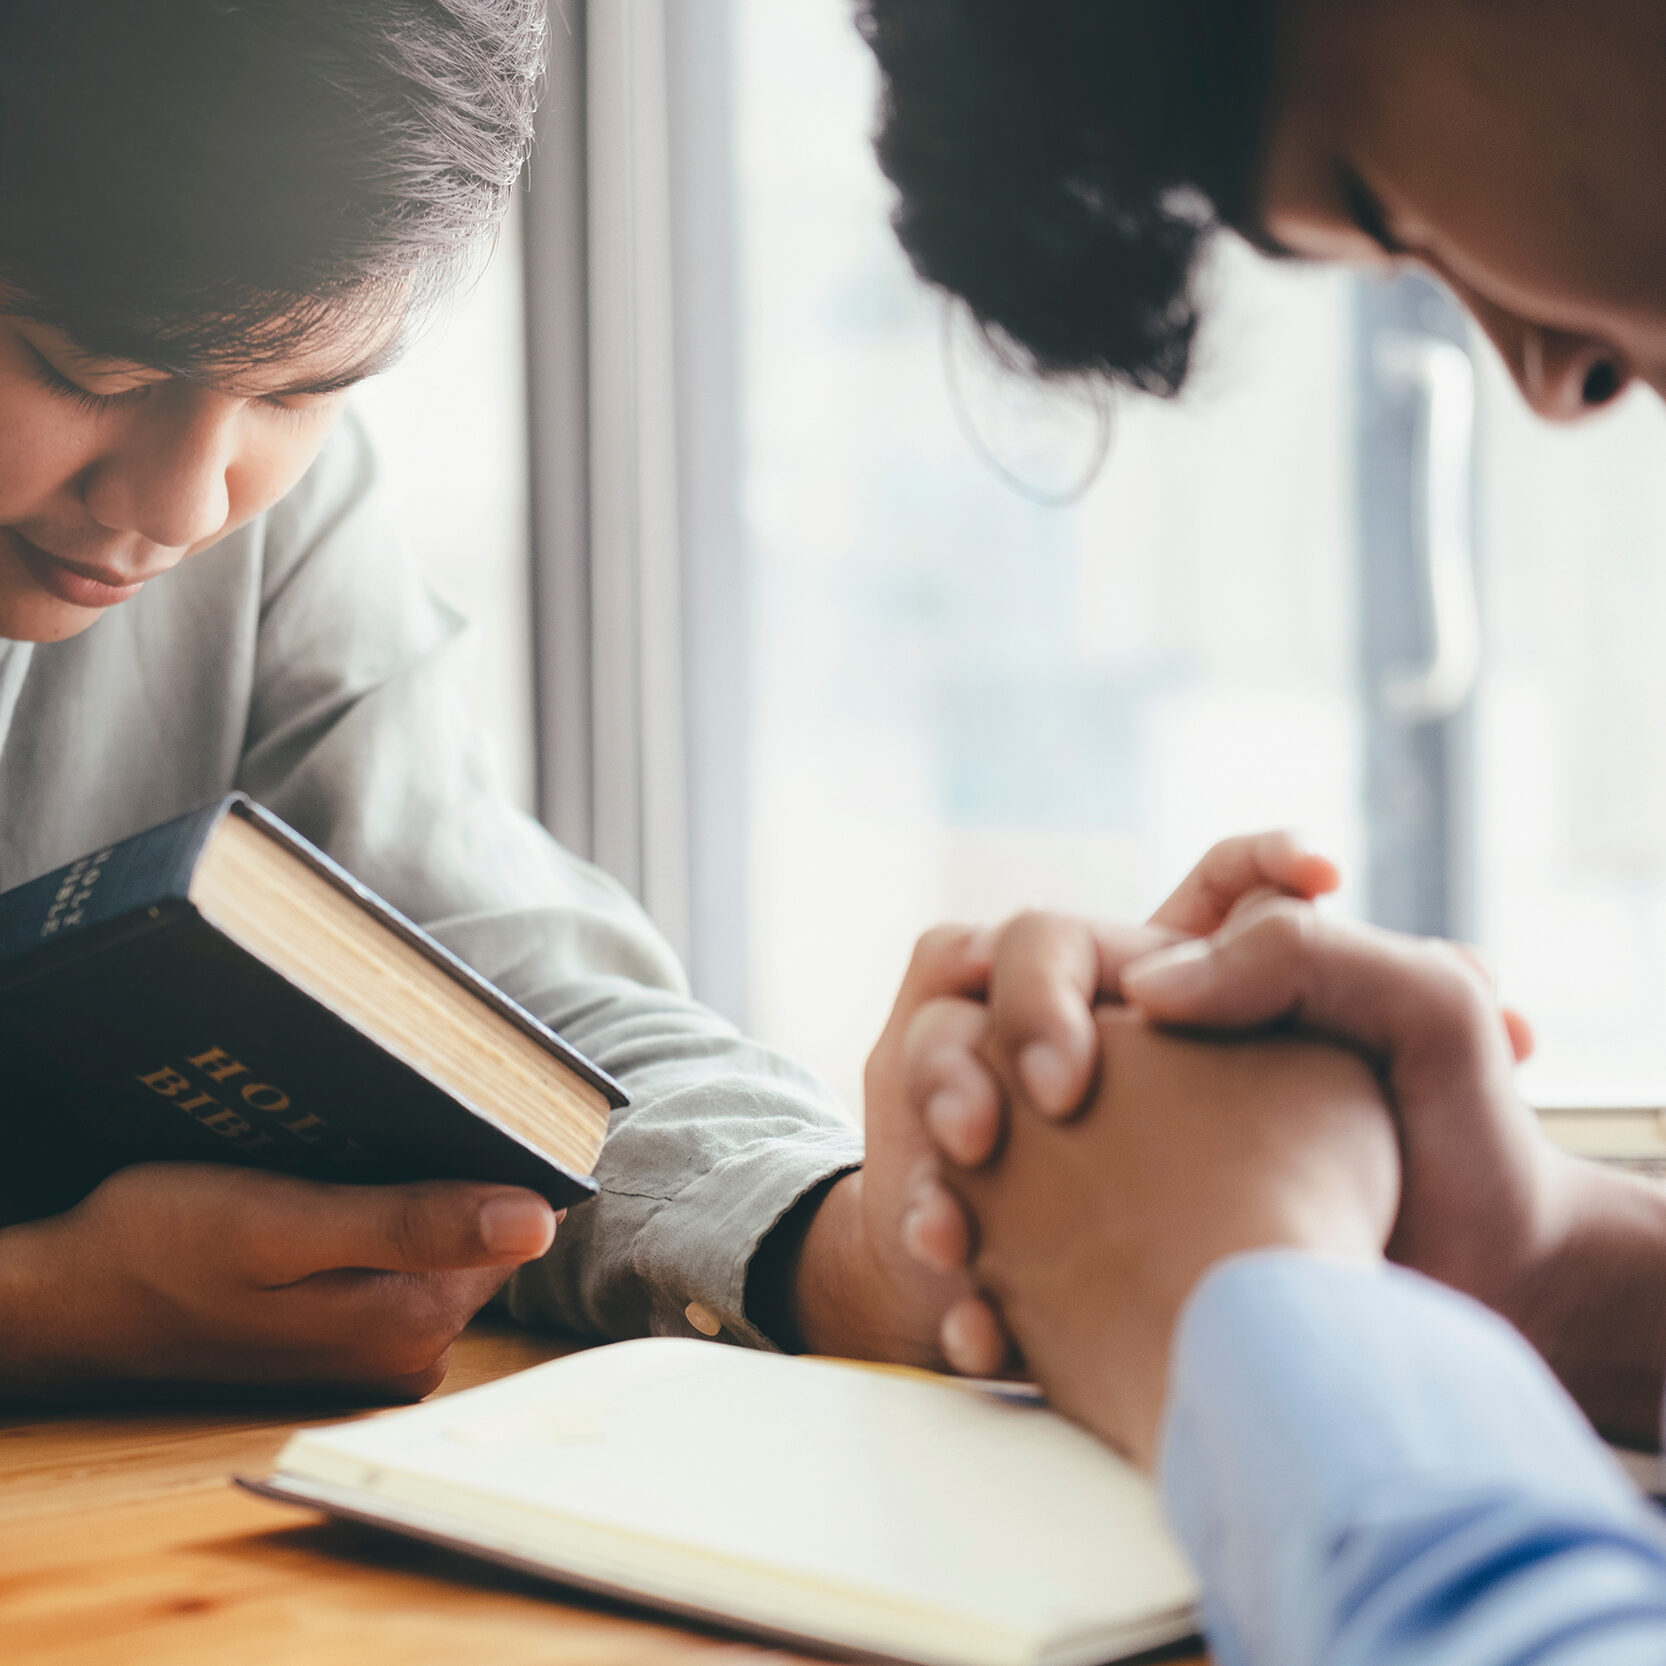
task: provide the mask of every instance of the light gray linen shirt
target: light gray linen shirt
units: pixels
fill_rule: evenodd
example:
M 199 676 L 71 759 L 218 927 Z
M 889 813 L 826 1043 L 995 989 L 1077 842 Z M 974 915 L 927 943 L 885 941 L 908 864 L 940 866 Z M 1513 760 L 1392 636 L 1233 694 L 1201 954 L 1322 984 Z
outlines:
M 602 1195 L 572 1210 L 548 1256 L 516 1274 L 505 1296 L 514 1316 L 598 1337 L 693 1333 L 686 1309 L 700 1303 L 733 1341 L 770 1346 L 743 1311 L 747 1274 L 757 1246 L 799 1198 L 861 1160 L 861 1137 L 828 1089 L 690 999 L 677 960 L 626 893 L 597 869 L 573 857 L 501 796 L 456 682 L 464 621 L 422 583 L 380 498 L 375 457 L 361 426 L 349 414 L 302 482 L 268 513 L 61 645 L 6 644 L 0 654 L 0 887 L 19 883 L 238 788 L 273 810 L 617 1078 L 633 1102 L 615 1115 L 597 1172 Z

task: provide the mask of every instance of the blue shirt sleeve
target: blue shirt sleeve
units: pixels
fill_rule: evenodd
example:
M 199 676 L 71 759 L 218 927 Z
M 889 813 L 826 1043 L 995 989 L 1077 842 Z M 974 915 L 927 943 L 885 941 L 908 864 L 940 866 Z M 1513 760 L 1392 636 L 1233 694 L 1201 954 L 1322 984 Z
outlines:
M 1666 1536 L 1659 1516 L 1638 1493 L 1537 1355 L 1514 1330 L 1478 1304 L 1399 1268 L 1352 1268 L 1277 1250 L 1237 1257 L 1215 1269 L 1192 1296 L 1179 1327 L 1160 1467 L 1169 1516 L 1203 1578 L 1205 1625 L 1218 1666 L 1656 1666 L 1666 1661 Z

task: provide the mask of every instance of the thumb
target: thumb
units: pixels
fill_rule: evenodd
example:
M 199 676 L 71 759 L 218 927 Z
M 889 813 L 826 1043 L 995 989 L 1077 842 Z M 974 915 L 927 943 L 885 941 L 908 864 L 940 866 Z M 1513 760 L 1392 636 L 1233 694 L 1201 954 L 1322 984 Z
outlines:
M 1324 919 L 1314 908 L 1285 899 L 1272 902 L 1208 940 L 1180 944 L 1148 956 L 1124 969 L 1122 983 L 1127 1000 L 1160 1023 L 1241 1031 L 1283 1019 L 1362 1048 L 1377 1058 L 1405 1060 L 1409 1054 L 1454 1068 L 1508 1068 L 1521 1038 L 1507 1031 L 1491 995 L 1469 961 L 1446 944 Z
M 1308 899 L 1337 890 L 1342 878 L 1334 863 L 1312 851 L 1290 831 L 1277 830 L 1227 839 L 1215 844 L 1154 914 L 1150 923 L 1190 936 L 1203 936 L 1215 930 L 1250 896 L 1287 895 Z
M 1124 968 L 1120 982 L 1124 1000 L 1161 1022 L 1226 1029 L 1252 1028 L 1288 1015 L 1288 991 L 1265 977 L 1241 975 L 1247 969 L 1229 964 L 1234 958 L 1227 944 L 1212 937 L 1187 940 L 1150 954 Z
M 270 1196 L 268 1217 L 262 1224 L 263 1258 L 276 1283 L 292 1282 L 326 1271 L 346 1268 L 413 1273 L 516 1266 L 541 1256 L 554 1241 L 556 1214 L 545 1200 L 528 1190 L 477 1183 L 446 1181 L 384 1186 L 346 1186 L 295 1180 L 280 1193 Z
M 1214 936 L 1183 941 L 1142 957 L 1122 970 L 1121 987 L 1125 1000 L 1159 1023 L 1242 1031 L 1289 1018 L 1317 1024 L 1351 1040 L 1366 1041 L 1361 1032 L 1379 1012 L 1383 988 L 1405 972 L 1395 963 L 1403 957 L 1401 942 L 1386 933 L 1371 934 L 1325 921 L 1311 904 L 1276 896 L 1246 900 Z

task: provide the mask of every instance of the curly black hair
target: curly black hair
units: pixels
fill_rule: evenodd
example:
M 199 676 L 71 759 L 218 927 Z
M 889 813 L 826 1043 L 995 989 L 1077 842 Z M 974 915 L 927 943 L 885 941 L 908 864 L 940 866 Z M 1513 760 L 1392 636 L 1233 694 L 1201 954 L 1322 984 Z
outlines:
M 882 69 L 883 93 L 876 147 L 881 166 L 901 195 L 892 223 L 921 277 L 965 300 L 984 329 L 1044 376 L 1088 375 L 1171 397 L 1186 380 L 1199 320 L 1194 276 L 1208 239 L 1224 224 L 1256 237 L 1254 203 L 1272 55 L 1272 0 L 858 0 L 857 23 Z

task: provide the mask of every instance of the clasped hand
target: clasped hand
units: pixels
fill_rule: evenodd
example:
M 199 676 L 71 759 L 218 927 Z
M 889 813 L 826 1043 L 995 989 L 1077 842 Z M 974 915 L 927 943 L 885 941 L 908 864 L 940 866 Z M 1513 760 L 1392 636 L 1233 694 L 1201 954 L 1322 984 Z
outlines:
M 1171 1331 L 1187 1294 L 1212 1263 L 1237 1250 L 1280 1244 L 1359 1258 L 1379 1251 L 1490 1302 L 1530 1332 L 1549 1310 L 1546 1270 L 1567 1247 L 1586 1174 L 1547 1144 L 1512 1082 L 1513 1066 L 1532 1044 L 1524 1023 L 1499 1009 L 1485 979 L 1465 951 L 1321 918 L 1310 899 L 1335 885 L 1335 871 L 1282 834 L 1219 845 L 1146 927 L 1105 927 L 1051 915 L 1022 915 L 998 937 L 986 999 L 940 998 L 917 1011 L 905 1041 L 909 1101 L 936 1148 L 914 1173 L 903 1231 L 913 1255 L 940 1276 L 970 1269 L 982 1292 L 959 1300 L 943 1319 L 942 1352 L 956 1368 L 980 1375 L 1001 1368 L 1015 1339 L 1058 1403 L 1140 1458 L 1151 1454 Z

